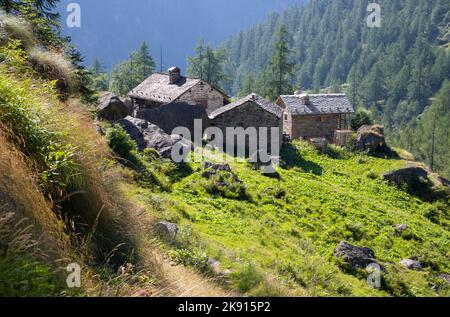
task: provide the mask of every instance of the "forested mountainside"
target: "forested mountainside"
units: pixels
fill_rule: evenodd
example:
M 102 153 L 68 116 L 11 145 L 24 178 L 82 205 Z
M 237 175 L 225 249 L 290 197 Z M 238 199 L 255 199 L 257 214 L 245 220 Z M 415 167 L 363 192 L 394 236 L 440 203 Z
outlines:
M 449 162 L 448 124 L 449 100 L 445 98 L 436 120 L 421 120 L 421 115 L 432 102 L 431 98 L 442 88 L 445 80 L 450 78 L 450 53 L 448 45 L 450 41 L 450 3 L 446 0 L 377 0 L 381 7 L 381 28 L 368 28 L 366 21 L 370 13 L 367 9 L 368 0 L 313 0 L 303 7 L 293 7 L 280 14 L 271 14 L 266 22 L 232 36 L 224 44 L 230 55 L 230 61 L 227 66 L 231 82 L 225 84 L 227 90 L 235 94 L 250 89 L 267 96 L 267 84 L 270 73 L 269 65 L 274 52 L 277 31 L 283 23 L 287 29 L 293 73 L 289 84 L 284 87 L 285 94 L 297 89 L 317 91 L 326 87 L 331 91 L 345 90 L 354 104 L 370 109 L 378 121 L 386 125 L 390 140 L 412 151 L 418 157 L 450 177 Z M 434 139 L 434 149 L 430 142 Z M 428 115 L 434 110 L 428 110 Z

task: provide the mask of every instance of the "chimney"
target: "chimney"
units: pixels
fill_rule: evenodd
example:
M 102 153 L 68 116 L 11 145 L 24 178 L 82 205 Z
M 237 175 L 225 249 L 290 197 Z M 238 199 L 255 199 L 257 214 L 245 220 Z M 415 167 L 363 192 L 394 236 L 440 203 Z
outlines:
M 301 94 L 300 97 L 301 100 L 303 105 L 305 105 L 309 106 L 310 104 L 310 99 L 309 94 L 305 93 L 303 94 Z
M 169 76 L 169 82 L 170 84 L 174 84 L 180 79 L 181 75 L 181 71 L 179 67 L 172 67 L 168 70 Z

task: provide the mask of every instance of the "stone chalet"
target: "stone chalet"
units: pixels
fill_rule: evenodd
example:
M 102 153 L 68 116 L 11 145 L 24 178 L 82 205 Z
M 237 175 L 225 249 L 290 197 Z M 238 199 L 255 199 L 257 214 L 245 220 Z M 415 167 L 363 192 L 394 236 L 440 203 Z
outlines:
M 165 104 L 176 102 L 193 102 L 203 106 L 208 113 L 212 112 L 229 103 L 229 97 L 219 89 L 201 79 L 181 76 L 181 70 L 177 67 L 173 67 L 168 70 L 168 74 L 160 73 L 154 73 L 143 82 L 131 91 L 128 95 L 131 99 L 134 107 L 137 111 L 144 109 L 153 109 Z
M 284 95 L 279 97 L 275 103 L 284 109 L 283 119 L 284 121 L 284 134 L 291 139 L 303 139 L 308 140 L 318 138 L 326 138 L 330 143 L 334 143 L 336 134 L 348 129 L 347 116 L 356 112 L 345 94 L 314 94 L 311 95 L 298 93 L 294 95 Z
M 224 135 L 224 142 L 227 138 L 226 131 L 227 127 L 241 128 L 245 129 L 255 127 L 258 133 L 261 128 L 268 128 L 267 139 L 267 149 L 269 153 L 273 142 L 276 139 L 281 147 L 282 142 L 283 128 L 283 109 L 277 105 L 261 97 L 254 94 L 248 96 L 237 101 L 222 107 L 209 114 L 209 126 L 220 128 Z M 271 136 L 271 128 L 279 128 L 279 134 Z M 258 135 L 258 147 L 262 144 Z M 254 153 L 246 153 L 250 155 Z

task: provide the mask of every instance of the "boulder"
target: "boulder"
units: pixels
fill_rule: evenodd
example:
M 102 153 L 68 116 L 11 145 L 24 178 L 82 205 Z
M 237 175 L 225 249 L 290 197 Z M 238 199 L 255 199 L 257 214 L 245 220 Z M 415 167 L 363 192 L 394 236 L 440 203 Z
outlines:
M 428 174 L 426 170 L 421 167 L 409 167 L 393 171 L 384 175 L 384 179 L 399 186 L 405 184 L 409 186 L 414 186 L 418 184 L 422 179 L 429 181 Z
M 442 274 L 438 276 L 440 277 L 440 278 L 444 280 L 448 283 L 450 284 L 450 274 Z
M 129 110 L 122 100 L 117 96 L 109 92 L 104 92 L 100 98 L 96 108 L 97 113 L 99 118 L 105 120 L 114 122 L 122 119 L 126 117 L 131 114 Z
M 236 182 L 241 182 L 237 175 L 233 173 L 229 164 L 215 164 L 208 162 L 204 162 L 203 165 L 203 169 L 205 170 L 202 175 L 202 177 L 206 178 L 210 178 L 215 175 L 216 175 L 221 172 L 231 173 L 229 174 L 233 175 L 233 177 Z
M 371 125 L 365 125 L 360 128 L 357 132 L 356 150 L 361 151 L 366 151 L 370 153 L 373 153 L 381 151 L 387 148 L 384 132 L 384 127 L 379 125 L 369 126 Z
M 132 100 L 129 98 L 120 98 L 120 99 L 124 104 L 128 110 L 128 115 L 133 116 L 134 112 L 134 108 Z
M 176 224 L 165 221 L 164 221 L 157 223 L 155 226 L 155 230 L 157 233 L 159 235 L 165 240 L 170 242 L 175 240 L 178 232 L 178 227 Z
M 220 261 L 219 261 L 212 259 L 208 259 L 207 264 L 215 274 L 220 275 L 222 273 L 221 269 L 221 265 Z
M 438 181 L 439 181 L 441 186 L 448 187 L 450 187 L 450 181 L 447 179 L 441 176 L 438 176 Z
M 177 143 L 182 142 L 183 147 L 192 147 L 191 143 L 185 140 L 180 136 L 176 135 L 169 135 L 157 126 L 152 124 L 145 120 L 134 118 L 129 116 L 124 119 L 118 121 L 118 122 L 137 144 L 140 151 L 142 151 L 147 148 L 155 149 L 163 158 L 171 158 L 172 149 Z
M 400 265 L 401 265 L 411 270 L 421 270 L 422 268 L 422 266 L 420 262 L 416 260 L 410 259 L 405 259 L 401 261 L 400 260 Z
M 404 224 L 400 224 L 396 226 L 396 231 L 401 232 L 403 232 L 407 230 L 408 229 L 408 225 Z
M 369 265 L 373 263 L 378 264 L 375 258 L 375 254 L 373 250 L 369 248 L 365 247 L 361 247 L 355 246 L 347 242 L 343 241 L 334 249 L 334 253 L 335 257 L 344 261 L 348 265 L 351 270 L 364 269 Z

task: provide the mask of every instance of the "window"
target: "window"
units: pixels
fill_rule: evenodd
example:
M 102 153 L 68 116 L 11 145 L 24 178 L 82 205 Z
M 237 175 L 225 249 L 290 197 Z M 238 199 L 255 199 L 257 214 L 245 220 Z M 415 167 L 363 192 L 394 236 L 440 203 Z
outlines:
M 288 116 L 286 113 L 284 116 L 284 120 L 287 121 L 288 120 Z

